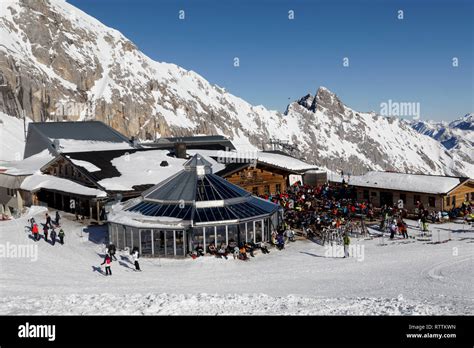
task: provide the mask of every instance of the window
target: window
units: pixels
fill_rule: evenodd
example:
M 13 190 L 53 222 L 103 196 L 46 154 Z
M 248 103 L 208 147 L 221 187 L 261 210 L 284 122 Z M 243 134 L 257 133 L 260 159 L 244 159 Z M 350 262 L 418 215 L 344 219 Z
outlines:
M 203 227 L 196 227 L 193 229 L 192 240 L 192 250 L 195 250 L 199 243 L 204 249 L 204 232 Z
M 246 229 L 246 223 L 240 223 L 239 226 L 239 243 L 247 242 Z
M 250 241 L 254 242 L 255 241 L 254 226 L 254 222 L 247 222 L 247 235 L 246 233 L 247 238 L 247 242 Z
M 275 186 L 276 190 L 275 188 L 276 193 L 281 193 L 281 184 L 277 183 Z M 474 196 L 474 193 L 473 194 Z
M 152 239 L 151 230 L 140 230 L 141 238 L 141 253 L 144 255 L 148 255 L 152 254 Z
M 268 195 L 269 193 L 270 195 L 270 186 L 268 185 L 264 185 L 264 193 Z
M 154 251 L 155 255 L 165 256 L 166 255 L 165 250 L 165 235 L 166 231 L 162 230 L 158 231 L 159 230 L 155 230 L 154 233 L 155 234 L 154 239 L 155 237 L 154 244 Z
M 253 187 L 252 189 L 252 193 L 255 195 L 258 195 L 258 187 Z
M 216 246 L 218 249 L 221 244 L 222 243 L 226 244 L 226 226 L 216 226 L 217 241 Z
M 207 252 L 207 248 L 211 243 L 215 243 L 213 244 L 216 245 L 215 233 L 215 229 L 212 225 L 211 227 L 205 227 L 205 240 L 206 244 L 205 249 Z
M 262 225 L 262 221 L 258 220 L 260 221 L 255 221 L 255 229 L 256 241 L 257 243 L 262 241 Z
M 455 206 L 456 204 L 456 196 L 453 196 L 452 199 L 452 206 Z
M 431 196 L 429 196 L 428 199 L 429 207 L 435 207 L 436 199 L 435 197 Z
M 174 248 L 174 234 L 172 230 L 167 230 L 169 231 L 164 231 L 165 241 L 165 252 L 166 256 L 171 256 L 175 255 Z
M 474 200 L 474 192 L 471 192 L 471 200 Z
M 133 229 L 131 230 L 132 236 L 132 240 L 133 248 L 136 247 L 140 248 L 140 242 L 139 237 L 140 239 L 139 232 L 139 231 L 135 229 Z
M 116 247 L 119 249 L 124 249 L 125 245 L 125 227 L 122 225 L 116 225 L 117 230 L 117 242 Z
M 364 200 L 368 200 L 369 198 L 369 190 L 363 190 L 363 198 Z
M 402 200 L 405 205 L 406 203 L 406 194 L 400 194 L 400 200 Z
M 421 202 L 421 198 L 420 195 L 414 195 L 414 196 L 413 204 L 415 205 L 419 203 L 417 202 Z
M 228 237 L 228 241 L 230 241 L 232 240 L 236 242 L 239 242 L 239 238 L 237 225 L 228 225 L 227 228 Z
M 446 205 L 449 206 L 450 204 L 450 196 L 447 196 L 446 199 Z
M 371 196 L 374 197 L 378 196 L 377 195 L 377 192 L 373 191 L 372 193 L 371 191 Z
M 184 231 L 175 231 L 175 242 L 176 246 L 175 251 L 175 255 L 180 256 L 184 256 L 185 252 L 184 243 Z

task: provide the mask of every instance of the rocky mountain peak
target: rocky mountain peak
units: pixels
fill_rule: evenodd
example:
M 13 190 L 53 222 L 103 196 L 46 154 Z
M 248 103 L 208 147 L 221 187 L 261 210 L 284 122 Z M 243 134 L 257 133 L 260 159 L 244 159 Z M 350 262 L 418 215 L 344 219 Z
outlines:
M 344 114 L 345 109 L 344 105 L 341 101 L 337 96 L 337 95 L 325 87 L 322 86 L 317 89 L 316 95 L 311 106 L 311 111 L 316 112 L 317 110 L 322 111 L 327 110 L 339 114 Z

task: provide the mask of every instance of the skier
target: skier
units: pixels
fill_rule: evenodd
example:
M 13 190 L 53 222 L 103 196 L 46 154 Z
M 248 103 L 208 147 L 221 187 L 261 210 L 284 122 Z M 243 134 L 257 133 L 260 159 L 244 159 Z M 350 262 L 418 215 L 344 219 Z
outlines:
M 59 236 L 60 242 L 63 246 L 64 242 L 64 238 L 65 234 L 63 230 L 64 229 L 60 229 L 58 236 Z
M 31 229 L 32 230 L 35 223 L 35 219 L 33 217 L 30 219 L 30 223 Z
M 56 211 L 55 222 L 56 225 L 59 226 L 60 216 L 58 211 Z
M 397 225 L 395 223 L 395 219 L 390 226 L 390 239 L 394 239 L 394 235 L 395 235 L 397 229 Z
M 117 260 L 117 258 L 115 256 L 116 250 L 116 246 L 114 244 L 110 244 L 108 248 L 108 251 L 107 251 L 111 258 L 113 258 L 116 262 Z
M 139 253 L 138 249 L 134 249 L 134 251 L 132 255 L 136 271 L 141 271 L 139 264 Z
M 105 263 L 106 276 L 108 275 L 112 275 L 111 268 L 111 263 L 112 261 L 109 255 L 107 253 L 104 260 L 104 262 L 100 265 L 104 265 Z
M 43 230 L 44 234 L 44 240 L 47 241 L 48 239 L 48 225 L 47 224 L 45 225 L 44 226 Z
M 46 215 L 46 224 L 44 225 L 52 227 L 51 222 L 51 218 L 47 212 Z
M 348 258 L 349 256 L 349 252 L 350 238 L 347 233 L 344 236 L 343 240 L 344 246 L 344 258 Z
M 34 222 L 32 229 L 33 238 L 35 241 L 39 240 L 39 232 L 38 225 L 35 223 Z
M 56 231 L 53 229 L 55 228 L 53 228 L 50 235 L 51 239 L 51 243 L 54 247 L 56 240 Z

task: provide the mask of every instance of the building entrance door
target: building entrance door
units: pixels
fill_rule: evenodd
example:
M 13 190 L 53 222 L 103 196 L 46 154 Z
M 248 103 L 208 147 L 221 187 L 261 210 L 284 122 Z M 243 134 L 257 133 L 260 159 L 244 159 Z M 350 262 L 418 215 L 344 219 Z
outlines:
M 381 207 L 385 205 L 392 206 L 393 204 L 393 193 L 391 192 L 380 192 L 380 205 Z

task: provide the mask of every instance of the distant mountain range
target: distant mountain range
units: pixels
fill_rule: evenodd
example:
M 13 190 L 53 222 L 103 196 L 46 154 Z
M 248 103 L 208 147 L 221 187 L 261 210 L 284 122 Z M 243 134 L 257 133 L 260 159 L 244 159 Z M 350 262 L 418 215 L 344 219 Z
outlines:
M 356 111 L 345 105 L 334 93 L 323 87 L 318 88 L 314 96 L 309 94 L 290 104 L 284 113 L 252 105 L 222 88 L 211 84 L 198 74 L 175 65 L 153 61 L 118 31 L 105 26 L 97 20 L 64 1 L 37 1 L 5 0 L 0 3 L 0 111 L 19 118 L 24 113 L 34 121 L 57 119 L 65 114 L 69 120 L 100 120 L 129 136 L 135 136 L 143 140 L 164 136 L 202 134 L 220 134 L 230 137 L 239 150 L 269 149 L 270 138 L 294 145 L 296 156 L 336 172 L 342 170 L 356 174 L 371 170 L 390 170 L 406 172 L 474 176 L 472 130 L 472 115 L 454 125 L 442 125 L 425 122 L 409 123 L 397 118 Z

